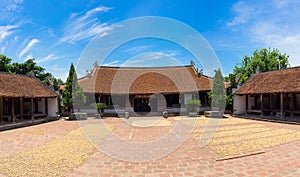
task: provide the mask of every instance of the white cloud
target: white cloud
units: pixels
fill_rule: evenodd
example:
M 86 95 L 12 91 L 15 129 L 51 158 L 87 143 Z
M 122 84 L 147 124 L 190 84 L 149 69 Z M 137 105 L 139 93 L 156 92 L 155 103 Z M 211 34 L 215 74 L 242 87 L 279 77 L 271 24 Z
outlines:
M 18 27 L 15 25 L 7 25 L 5 26 L 0 26 L 0 43 L 2 43 L 6 38 L 14 33 L 16 28 Z
M 230 22 L 226 23 L 234 32 L 235 30 L 236 35 L 247 36 L 248 40 L 256 49 L 260 49 L 256 47 L 265 47 L 278 48 L 281 52 L 285 53 L 290 56 L 289 60 L 291 65 L 294 66 L 300 65 L 300 23 L 299 19 L 300 15 L 299 6 L 300 8 L 300 2 L 298 1 L 287 0 L 283 1 L 277 0 L 271 1 L 241 1 L 236 3 L 232 8 L 235 15 Z
M 161 53 L 169 57 L 176 57 L 181 55 L 181 53 L 179 51 L 175 50 L 166 50 L 158 52 Z
M 68 20 L 67 20 L 63 29 L 63 35 L 59 42 L 64 42 L 75 43 L 79 41 L 87 39 L 96 36 L 94 35 L 99 35 L 103 36 L 107 35 L 107 31 L 111 30 L 111 27 L 106 23 L 100 23 L 97 15 L 101 12 L 106 12 L 110 10 L 111 8 L 106 7 L 102 6 L 100 6 L 86 12 L 85 14 L 79 14 L 75 13 L 70 16 Z
M 182 64 L 175 58 L 170 55 L 165 53 L 155 52 L 149 52 L 147 53 L 143 53 L 132 58 L 126 61 L 121 65 L 124 66 L 130 66 L 143 67 L 164 66 L 178 66 Z
M 104 66 L 116 66 L 117 63 L 120 63 L 120 60 L 115 60 L 107 63 L 101 64 Z
M 64 67 L 59 67 L 61 66 L 54 64 L 56 65 L 52 65 L 48 67 L 47 66 L 47 71 L 53 74 L 54 76 L 54 77 L 62 79 L 63 81 L 67 81 L 66 80 L 68 76 L 68 69 L 70 68 Z
M 25 54 L 32 49 L 33 46 L 40 42 L 39 40 L 34 38 L 34 39 L 31 40 L 26 46 L 19 54 L 18 57 L 21 58 L 22 58 L 24 54 Z
M 24 61 L 28 60 L 29 59 L 33 59 L 34 58 L 32 54 L 31 53 L 26 56 Z
M 17 12 L 21 11 L 23 8 L 21 4 L 22 4 L 23 0 L 2 0 L 0 4 L 0 21 L 6 21 L 6 20 L 10 21 L 15 18 Z
M 54 54 L 50 54 L 45 57 L 37 60 L 35 61 L 38 63 L 40 63 L 49 61 L 54 60 L 58 58 L 60 58 Z
M 130 54 L 137 54 L 145 51 L 151 47 L 149 46 L 145 46 L 147 45 L 143 46 L 137 46 L 129 48 L 124 50 L 123 52 Z
M 248 6 L 246 2 L 240 1 L 233 5 L 232 10 L 235 15 L 235 16 L 231 21 L 227 22 L 227 25 L 230 26 L 234 26 L 247 23 L 251 18 L 255 12 L 255 8 L 251 7 L 253 6 Z

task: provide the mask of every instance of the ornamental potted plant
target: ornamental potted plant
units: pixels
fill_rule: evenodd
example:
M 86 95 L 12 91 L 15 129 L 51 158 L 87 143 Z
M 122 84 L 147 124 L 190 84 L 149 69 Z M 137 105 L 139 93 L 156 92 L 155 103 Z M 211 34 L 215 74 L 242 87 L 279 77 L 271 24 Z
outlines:
M 97 111 L 96 118 L 101 118 L 103 115 L 103 111 L 106 106 L 106 104 L 104 103 L 96 103 L 96 104 Z
M 196 99 L 191 99 L 193 100 L 188 100 L 187 103 L 187 107 L 189 114 L 190 117 L 196 117 L 198 116 L 198 112 L 197 107 L 198 109 L 201 105 L 201 104 L 200 100 Z

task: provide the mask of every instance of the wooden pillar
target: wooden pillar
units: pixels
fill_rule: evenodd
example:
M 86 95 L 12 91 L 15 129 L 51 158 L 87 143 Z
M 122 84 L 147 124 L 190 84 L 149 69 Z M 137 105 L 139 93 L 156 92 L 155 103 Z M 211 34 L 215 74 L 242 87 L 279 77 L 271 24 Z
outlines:
M 14 123 L 15 123 L 15 115 L 14 102 L 14 98 L 11 98 L 11 122 Z
M 248 111 L 248 95 L 246 95 L 246 115 Z
M 269 96 L 269 100 L 270 112 L 271 116 L 273 113 L 273 95 L 271 94 Z
M 31 116 L 32 122 L 34 119 L 34 115 L 33 117 L 34 111 L 34 105 L 33 98 L 31 98 L 30 109 Z
M 260 110 L 262 116 L 263 114 L 263 94 L 260 94 Z
M 48 98 L 45 98 L 45 112 L 48 116 Z
M 292 118 L 294 115 L 294 100 L 295 94 L 293 94 L 295 93 L 291 94 L 290 105 L 290 114 Z
M 23 119 L 24 110 L 23 109 L 23 98 L 20 98 L 20 109 L 21 119 Z
M 282 92 L 280 95 L 280 113 L 281 117 L 284 117 L 284 95 Z

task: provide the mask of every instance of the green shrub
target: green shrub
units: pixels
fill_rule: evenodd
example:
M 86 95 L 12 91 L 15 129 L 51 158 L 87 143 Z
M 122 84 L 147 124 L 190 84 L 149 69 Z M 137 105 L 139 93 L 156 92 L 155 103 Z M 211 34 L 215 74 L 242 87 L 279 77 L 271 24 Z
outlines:
M 190 112 L 195 112 L 197 107 L 200 107 L 201 105 L 201 101 L 197 99 L 191 99 L 193 100 L 188 100 L 187 103 L 187 107 Z

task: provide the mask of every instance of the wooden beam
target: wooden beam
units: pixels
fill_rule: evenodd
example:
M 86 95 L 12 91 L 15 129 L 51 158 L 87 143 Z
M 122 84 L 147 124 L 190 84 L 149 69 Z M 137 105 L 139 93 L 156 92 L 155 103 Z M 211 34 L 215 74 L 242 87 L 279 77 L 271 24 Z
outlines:
M 11 120 L 14 124 L 15 122 L 15 115 L 14 102 L 14 98 L 11 98 Z
M 263 94 L 260 94 L 260 110 L 262 116 L 263 114 Z
M 284 117 L 284 95 L 282 92 L 280 95 L 280 113 L 281 117 Z
M 33 122 L 34 118 L 34 114 L 33 116 L 34 112 L 34 105 L 33 98 L 31 98 L 30 108 L 31 118 Z
M 294 108 L 295 98 L 294 100 L 295 94 L 293 94 L 295 93 L 291 94 L 290 105 L 290 114 L 293 118 L 294 114 Z

